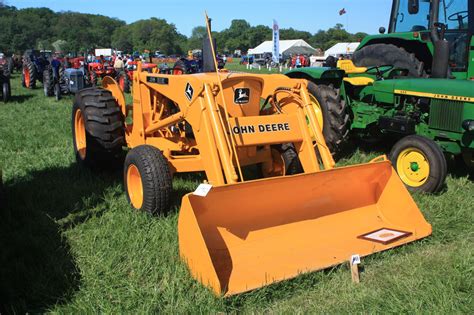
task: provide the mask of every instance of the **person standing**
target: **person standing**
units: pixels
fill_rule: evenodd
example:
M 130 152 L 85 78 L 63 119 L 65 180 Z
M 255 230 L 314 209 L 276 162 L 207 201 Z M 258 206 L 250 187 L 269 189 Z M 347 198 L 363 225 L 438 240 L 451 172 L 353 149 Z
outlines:
M 124 67 L 124 63 L 123 62 L 122 57 L 119 57 L 115 59 L 114 66 L 115 71 L 118 73 L 122 71 L 123 71 Z

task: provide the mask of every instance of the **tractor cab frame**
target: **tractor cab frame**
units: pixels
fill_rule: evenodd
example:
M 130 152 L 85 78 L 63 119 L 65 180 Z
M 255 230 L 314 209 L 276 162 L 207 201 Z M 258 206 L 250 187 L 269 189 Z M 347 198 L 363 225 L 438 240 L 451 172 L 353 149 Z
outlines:
M 374 44 L 384 44 L 393 45 L 406 51 L 422 64 L 417 76 L 446 77 L 452 77 L 458 79 L 474 79 L 474 42 L 473 38 L 474 28 L 474 1 L 466 0 L 394 0 L 393 2 L 388 34 L 383 34 L 385 29 L 381 28 L 381 34 L 367 37 L 362 42 L 358 51 Z M 356 64 L 361 65 L 357 59 L 361 59 L 356 52 L 354 60 Z M 445 76 L 443 68 L 449 69 Z M 445 49 L 439 48 L 445 44 Z

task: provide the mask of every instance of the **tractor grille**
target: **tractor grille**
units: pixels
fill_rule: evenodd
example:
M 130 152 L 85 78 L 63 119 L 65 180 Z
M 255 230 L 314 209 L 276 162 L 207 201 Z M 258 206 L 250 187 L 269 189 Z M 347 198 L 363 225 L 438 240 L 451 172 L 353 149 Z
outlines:
M 464 106 L 464 102 L 432 99 L 430 109 L 430 119 L 429 123 L 431 128 L 443 130 L 456 132 L 460 132 L 462 127 L 462 122 Z

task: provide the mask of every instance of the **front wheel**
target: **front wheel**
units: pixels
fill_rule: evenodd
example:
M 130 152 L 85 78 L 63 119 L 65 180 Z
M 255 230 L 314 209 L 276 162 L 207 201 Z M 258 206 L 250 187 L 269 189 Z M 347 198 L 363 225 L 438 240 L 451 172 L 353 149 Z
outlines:
M 408 189 L 413 192 L 417 192 L 434 193 L 440 191 L 444 184 L 447 174 L 447 163 L 443 153 L 439 146 L 432 140 L 416 135 L 412 135 L 403 138 L 396 143 L 392 149 L 390 155 L 390 159 L 399 176 Z
M 152 215 L 159 215 L 168 212 L 170 205 L 170 199 L 172 191 L 172 178 L 170 169 L 167 161 L 161 151 L 154 147 L 146 145 L 142 145 L 134 148 L 128 152 L 125 160 L 124 173 L 124 184 L 128 200 L 134 209 L 144 211 Z
M 56 101 L 59 101 L 61 98 L 61 88 L 59 82 L 56 82 L 54 86 L 54 93 Z

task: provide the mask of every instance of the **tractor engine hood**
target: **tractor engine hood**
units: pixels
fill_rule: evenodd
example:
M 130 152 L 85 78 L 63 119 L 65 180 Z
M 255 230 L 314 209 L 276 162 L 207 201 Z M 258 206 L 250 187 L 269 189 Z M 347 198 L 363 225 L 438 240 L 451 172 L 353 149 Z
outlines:
M 377 81 L 373 83 L 373 88 L 376 102 L 394 103 L 394 95 L 408 95 L 420 97 L 432 98 L 474 103 L 474 82 L 469 81 L 446 79 L 401 79 Z

